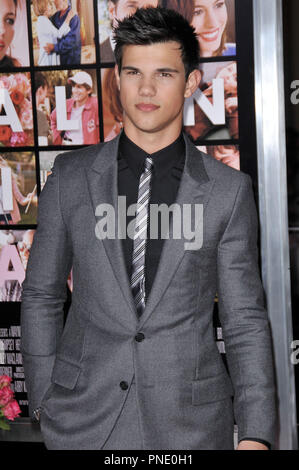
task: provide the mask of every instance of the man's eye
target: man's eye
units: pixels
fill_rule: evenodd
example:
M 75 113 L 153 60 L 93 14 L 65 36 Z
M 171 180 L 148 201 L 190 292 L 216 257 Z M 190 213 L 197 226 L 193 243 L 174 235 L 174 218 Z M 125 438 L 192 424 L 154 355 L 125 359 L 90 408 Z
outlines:
M 171 74 L 166 72 L 162 72 L 160 75 L 163 77 L 168 78 L 168 77 L 172 77 L 172 75 Z

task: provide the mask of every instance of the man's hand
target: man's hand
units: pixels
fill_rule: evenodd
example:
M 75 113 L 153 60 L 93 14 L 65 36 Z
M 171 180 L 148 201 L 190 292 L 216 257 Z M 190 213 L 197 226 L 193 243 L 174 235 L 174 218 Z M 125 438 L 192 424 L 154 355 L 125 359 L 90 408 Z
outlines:
M 45 51 L 49 54 L 51 54 L 54 50 L 54 44 L 48 43 L 47 42 L 46 46 L 44 46 Z
M 248 441 L 244 440 L 240 442 L 236 450 L 269 450 L 268 447 L 261 443 L 254 441 Z

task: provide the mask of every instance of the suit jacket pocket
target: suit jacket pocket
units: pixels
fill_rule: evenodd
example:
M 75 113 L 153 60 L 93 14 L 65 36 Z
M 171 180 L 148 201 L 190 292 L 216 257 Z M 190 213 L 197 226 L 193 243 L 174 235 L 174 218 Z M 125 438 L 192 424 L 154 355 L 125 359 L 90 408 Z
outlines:
M 73 390 L 75 387 L 81 371 L 81 367 L 59 358 L 56 358 L 52 374 L 52 382 L 68 389 Z
M 234 395 L 232 384 L 229 377 L 226 373 L 215 376 L 203 379 L 197 380 L 192 382 L 192 405 L 200 405 L 214 402 L 219 401 Z

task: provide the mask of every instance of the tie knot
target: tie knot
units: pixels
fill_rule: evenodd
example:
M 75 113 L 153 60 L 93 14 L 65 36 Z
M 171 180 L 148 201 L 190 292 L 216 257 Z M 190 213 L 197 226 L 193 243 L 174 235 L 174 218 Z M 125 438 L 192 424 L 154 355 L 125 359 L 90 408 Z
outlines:
M 153 165 L 153 159 L 151 157 L 147 157 L 145 161 L 145 169 L 147 170 L 151 170 L 151 169 Z

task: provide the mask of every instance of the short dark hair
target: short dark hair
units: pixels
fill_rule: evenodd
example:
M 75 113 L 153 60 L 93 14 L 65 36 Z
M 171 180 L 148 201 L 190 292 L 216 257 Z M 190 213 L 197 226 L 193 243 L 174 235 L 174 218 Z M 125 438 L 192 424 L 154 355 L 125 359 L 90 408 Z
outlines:
M 173 10 L 160 7 L 139 8 L 132 16 L 126 17 L 122 21 L 118 21 L 117 27 L 113 29 L 113 36 L 116 45 L 114 53 L 119 72 L 121 71 L 122 63 L 123 46 L 130 45 L 148 45 L 167 42 L 174 41 L 180 44 L 181 54 L 185 69 L 186 80 L 193 70 L 198 68 L 200 56 L 198 41 L 196 35 L 195 30 L 182 15 Z
M 35 86 L 36 92 L 40 87 L 44 88 L 49 86 L 48 82 L 46 78 L 42 72 L 36 72 L 35 75 L 34 80 L 35 78 Z

